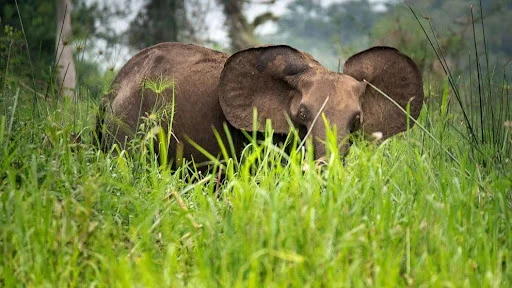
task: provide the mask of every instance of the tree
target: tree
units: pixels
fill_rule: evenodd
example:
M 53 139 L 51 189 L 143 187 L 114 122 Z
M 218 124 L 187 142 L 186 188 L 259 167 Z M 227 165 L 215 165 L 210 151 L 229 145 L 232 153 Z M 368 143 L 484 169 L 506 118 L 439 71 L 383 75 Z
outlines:
M 287 7 L 288 12 L 280 17 L 277 22 L 278 32 L 269 38 L 269 42 L 283 42 L 310 53 L 324 65 L 334 70 L 338 68 L 340 56 L 348 56 L 368 46 L 367 42 L 375 22 L 381 17 L 381 13 L 374 11 L 368 0 L 335 2 L 325 5 L 316 0 L 294 0 L 289 3 Z
M 223 11 L 226 17 L 226 25 L 228 28 L 228 34 L 231 41 L 231 48 L 236 51 L 244 49 L 252 46 L 256 43 L 251 29 L 249 29 L 249 25 L 247 20 L 243 13 L 243 8 L 244 0 L 218 0 L 223 7 Z
M 482 18 L 480 12 L 479 1 L 454 0 L 450 1 L 426 0 L 410 0 L 409 2 L 420 18 L 431 39 L 433 39 L 428 23 L 424 18 L 429 19 L 433 26 L 441 51 L 452 68 L 464 68 L 468 60 L 467 55 L 474 56 L 473 23 L 476 27 L 477 44 L 482 44 L 483 40 L 481 29 Z M 438 60 L 417 21 L 407 7 L 403 5 L 389 5 L 389 10 L 385 15 L 374 27 L 375 44 L 397 47 L 413 58 L 422 70 L 429 71 L 433 70 L 444 75 L 443 71 Z M 488 0 L 482 0 L 482 4 L 488 53 L 493 55 L 488 59 L 512 56 L 508 47 L 512 47 L 512 41 L 507 30 L 502 28 L 512 26 L 512 8 L 507 0 L 492 1 Z M 472 8 L 474 17 L 470 17 Z
M 188 21 L 185 0 L 147 0 L 143 8 L 130 24 L 128 32 L 128 45 L 136 49 L 141 49 L 161 42 L 172 41 L 185 41 L 192 35 L 187 35 L 187 31 L 190 31 L 190 24 Z
M 57 0 L 57 23 L 56 51 L 56 61 L 57 73 L 56 77 L 57 81 L 57 87 L 62 95 L 70 97 L 74 96 L 74 91 L 76 87 L 76 70 L 71 46 L 72 38 L 71 9 L 72 11 L 71 0 Z
M 237 51 L 257 45 L 258 42 L 254 34 L 254 30 L 260 25 L 270 21 L 275 21 L 277 18 L 272 13 L 268 12 L 262 14 L 258 16 L 251 22 L 249 22 L 243 13 L 244 4 L 249 1 L 239 0 L 217 0 L 223 6 L 223 11 L 226 17 L 226 25 L 228 29 L 228 34 L 231 41 L 231 50 Z M 268 1 L 267 4 L 273 4 L 275 1 Z
M 6 83 L 4 79 L 18 80 L 24 83 L 24 87 L 29 87 L 38 91 L 48 91 L 47 96 L 53 95 L 53 88 L 59 88 L 63 85 L 63 81 L 57 80 L 58 72 L 69 70 L 66 74 L 70 75 L 71 64 L 57 63 L 58 54 L 65 55 L 63 49 L 57 50 L 59 33 L 63 44 L 69 48 L 75 48 L 81 53 L 74 53 L 76 69 L 86 62 L 91 62 L 84 66 L 76 80 L 78 86 L 90 86 L 86 89 L 95 88 L 81 80 L 84 72 L 101 76 L 98 72 L 98 64 L 93 60 L 81 59 L 77 61 L 84 51 L 93 49 L 94 39 L 102 38 L 108 41 L 114 39 L 113 29 L 105 24 L 114 17 L 126 15 L 125 11 L 116 7 L 111 3 L 103 5 L 98 1 L 84 0 L 73 0 L 73 10 L 66 13 L 73 19 L 73 31 L 69 34 L 58 31 L 65 23 L 61 20 L 48 21 L 48 19 L 57 19 L 57 13 L 59 2 L 55 0 L 28 0 L 18 1 L 18 9 L 14 0 L 0 1 L 0 66 L 5 73 L 0 73 L 1 83 Z M 65 69 L 54 69 L 59 65 Z
M 375 22 L 381 17 L 382 13 L 373 10 L 373 7 L 369 0 L 350 0 L 339 3 L 333 3 L 328 7 L 326 16 L 328 20 L 334 28 L 334 33 L 339 35 L 342 41 L 346 43 L 356 41 L 361 38 L 368 38 L 371 36 L 371 32 Z
M 11 75 L 15 75 L 20 78 L 28 79 L 33 77 L 38 85 L 47 82 L 42 79 L 49 79 L 51 73 L 49 67 L 53 67 L 55 48 L 55 22 L 51 21 L 47 21 L 47 19 L 56 19 L 55 1 L 44 1 L 32 0 L 18 1 L 19 15 L 14 0 L 9 0 L 0 4 L 1 32 L 5 33 L 0 36 L 9 42 L 16 39 L 14 45 L 7 45 L 5 55 L 10 54 L 10 57 L 3 58 L 0 61 L 11 61 L 8 73 Z M 23 23 L 25 33 L 23 33 L 21 27 L 20 16 Z M 12 37 L 19 34 L 23 35 L 20 37 Z M 13 58 L 18 60 L 12 63 Z M 27 42 L 23 41 L 26 36 Z M 7 67 L 3 63 L 3 67 Z

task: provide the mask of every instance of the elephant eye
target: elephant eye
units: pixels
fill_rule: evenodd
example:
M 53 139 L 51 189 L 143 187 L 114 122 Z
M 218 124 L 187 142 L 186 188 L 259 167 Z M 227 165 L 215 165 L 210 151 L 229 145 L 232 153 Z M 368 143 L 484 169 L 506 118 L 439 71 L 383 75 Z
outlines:
M 354 117 L 351 124 L 350 129 L 350 133 L 352 133 L 360 129 L 361 123 L 361 113 L 357 113 Z
M 299 117 L 302 121 L 306 121 L 307 119 L 307 111 L 305 107 L 301 107 L 299 110 Z

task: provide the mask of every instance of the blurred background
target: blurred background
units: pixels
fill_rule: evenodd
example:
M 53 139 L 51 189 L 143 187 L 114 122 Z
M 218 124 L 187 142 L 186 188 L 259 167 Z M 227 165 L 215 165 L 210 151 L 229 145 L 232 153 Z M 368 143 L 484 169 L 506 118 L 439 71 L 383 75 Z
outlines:
M 477 57 L 485 57 L 494 72 L 509 68 L 512 55 L 512 0 L 414 0 L 404 1 L 382 0 L 169 0 L 20 0 L 1 0 L 0 61 L 2 82 L 8 82 L 8 75 L 33 79 L 38 89 L 44 90 L 53 80 L 57 67 L 65 67 L 68 75 L 75 73 L 75 83 L 69 84 L 74 91 L 92 98 L 100 97 L 115 72 L 140 49 L 165 41 L 193 42 L 229 53 L 253 46 L 270 43 L 290 45 L 310 53 L 326 67 L 336 71 L 351 54 L 375 45 L 387 45 L 396 47 L 412 57 L 420 67 L 427 79 L 444 79 L 446 67 L 455 73 L 467 69 Z M 428 39 L 433 42 L 442 60 L 437 57 Z

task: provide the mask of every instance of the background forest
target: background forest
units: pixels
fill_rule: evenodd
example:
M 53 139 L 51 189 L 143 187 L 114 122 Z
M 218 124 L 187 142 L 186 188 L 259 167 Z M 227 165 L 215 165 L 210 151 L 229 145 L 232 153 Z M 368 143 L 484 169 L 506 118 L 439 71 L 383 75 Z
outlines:
M 339 63 L 355 52 L 376 45 L 387 45 L 395 47 L 407 53 L 419 64 L 423 71 L 445 77 L 442 67 L 420 26 L 405 4 L 400 1 L 381 1 L 377 3 L 367 0 L 328 1 L 310 0 L 239 1 L 185 0 L 109 1 L 81 0 L 75 1 L 56 1 L 60 6 L 71 6 L 72 31 L 64 41 L 72 48 L 74 61 L 77 65 L 79 87 L 87 87 L 83 92 L 89 97 L 101 96 L 102 78 L 108 70 L 116 70 L 132 55 L 140 49 L 165 41 L 190 42 L 232 52 L 248 47 L 269 43 L 287 44 L 310 53 L 324 65 L 334 70 L 338 68 Z M 483 14 L 477 8 L 479 3 L 466 0 L 439 1 L 431 0 L 409 1 L 430 34 L 429 20 L 449 67 L 463 69 L 471 62 L 469 57 L 474 57 L 473 28 L 475 23 L 477 45 L 483 43 L 481 17 L 485 18 L 487 57 L 493 63 L 506 64 L 512 57 L 512 38 L 505 27 L 512 27 L 512 3 L 504 0 L 482 0 Z M 9 59 L 8 74 L 33 78 L 42 89 L 51 80 L 52 64 L 56 62 L 56 44 L 59 37 L 56 33 L 63 22 L 57 18 L 56 2 L 31 0 L 19 1 L 19 15 L 14 1 L 9 0 L 1 3 L 0 67 L 5 67 Z M 26 53 L 26 46 L 30 52 L 30 60 Z M 474 18 L 471 17 L 471 4 L 473 8 Z
M 156 0 L 0 0 L 0 287 L 354 287 L 512 287 L 512 45 L 512 1 L 504 0 Z M 325 166 L 315 169 L 312 153 L 292 147 L 289 152 L 274 144 L 271 132 L 261 141 L 248 135 L 250 143 L 239 159 L 228 159 L 227 152 L 212 160 L 210 173 L 201 174 L 193 162 L 185 162 L 174 170 L 154 152 L 154 132 L 129 143 L 138 153 L 119 151 L 104 153 L 96 148 L 95 124 L 100 98 L 109 91 L 112 79 L 125 62 L 140 49 L 164 41 L 191 42 L 230 53 L 259 44 L 287 44 L 310 53 L 325 66 L 336 72 L 352 54 L 375 45 L 391 45 L 413 58 L 422 71 L 425 96 L 423 108 L 415 127 L 378 145 L 355 136 L 347 158 L 330 157 Z M 335 132 L 327 130 L 327 152 L 337 157 Z M 160 125 L 152 113 L 143 123 L 152 132 Z

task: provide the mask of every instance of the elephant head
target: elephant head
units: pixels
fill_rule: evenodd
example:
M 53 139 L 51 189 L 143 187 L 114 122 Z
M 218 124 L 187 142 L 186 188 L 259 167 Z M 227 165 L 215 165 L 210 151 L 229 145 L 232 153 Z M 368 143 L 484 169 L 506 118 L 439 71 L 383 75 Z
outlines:
M 411 117 L 418 118 L 423 102 L 422 77 L 415 63 L 408 57 L 393 48 L 385 47 L 375 47 L 359 53 L 349 58 L 346 62 L 342 73 L 337 73 L 327 70 L 309 55 L 288 46 L 280 45 L 254 48 L 241 51 L 228 58 L 221 73 L 217 90 L 223 113 L 230 124 L 236 128 L 251 131 L 255 127 L 260 131 L 264 131 L 266 119 L 270 119 L 275 133 L 289 133 L 289 119 L 296 128 L 307 130 L 313 139 L 315 154 L 317 159 L 325 155 L 325 123 L 320 116 L 322 112 L 332 125 L 337 127 L 340 154 L 344 154 L 348 149 L 347 135 L 361 129 L 365 134 L 382 133 L 382 140 L 407 129 L 407 116 L 390 101 L 363 81 L 366 80 L 379 88 L 404 108 L 409 104 Z M 253 107 L 257 109 L 257 123 L 253 125 Z

